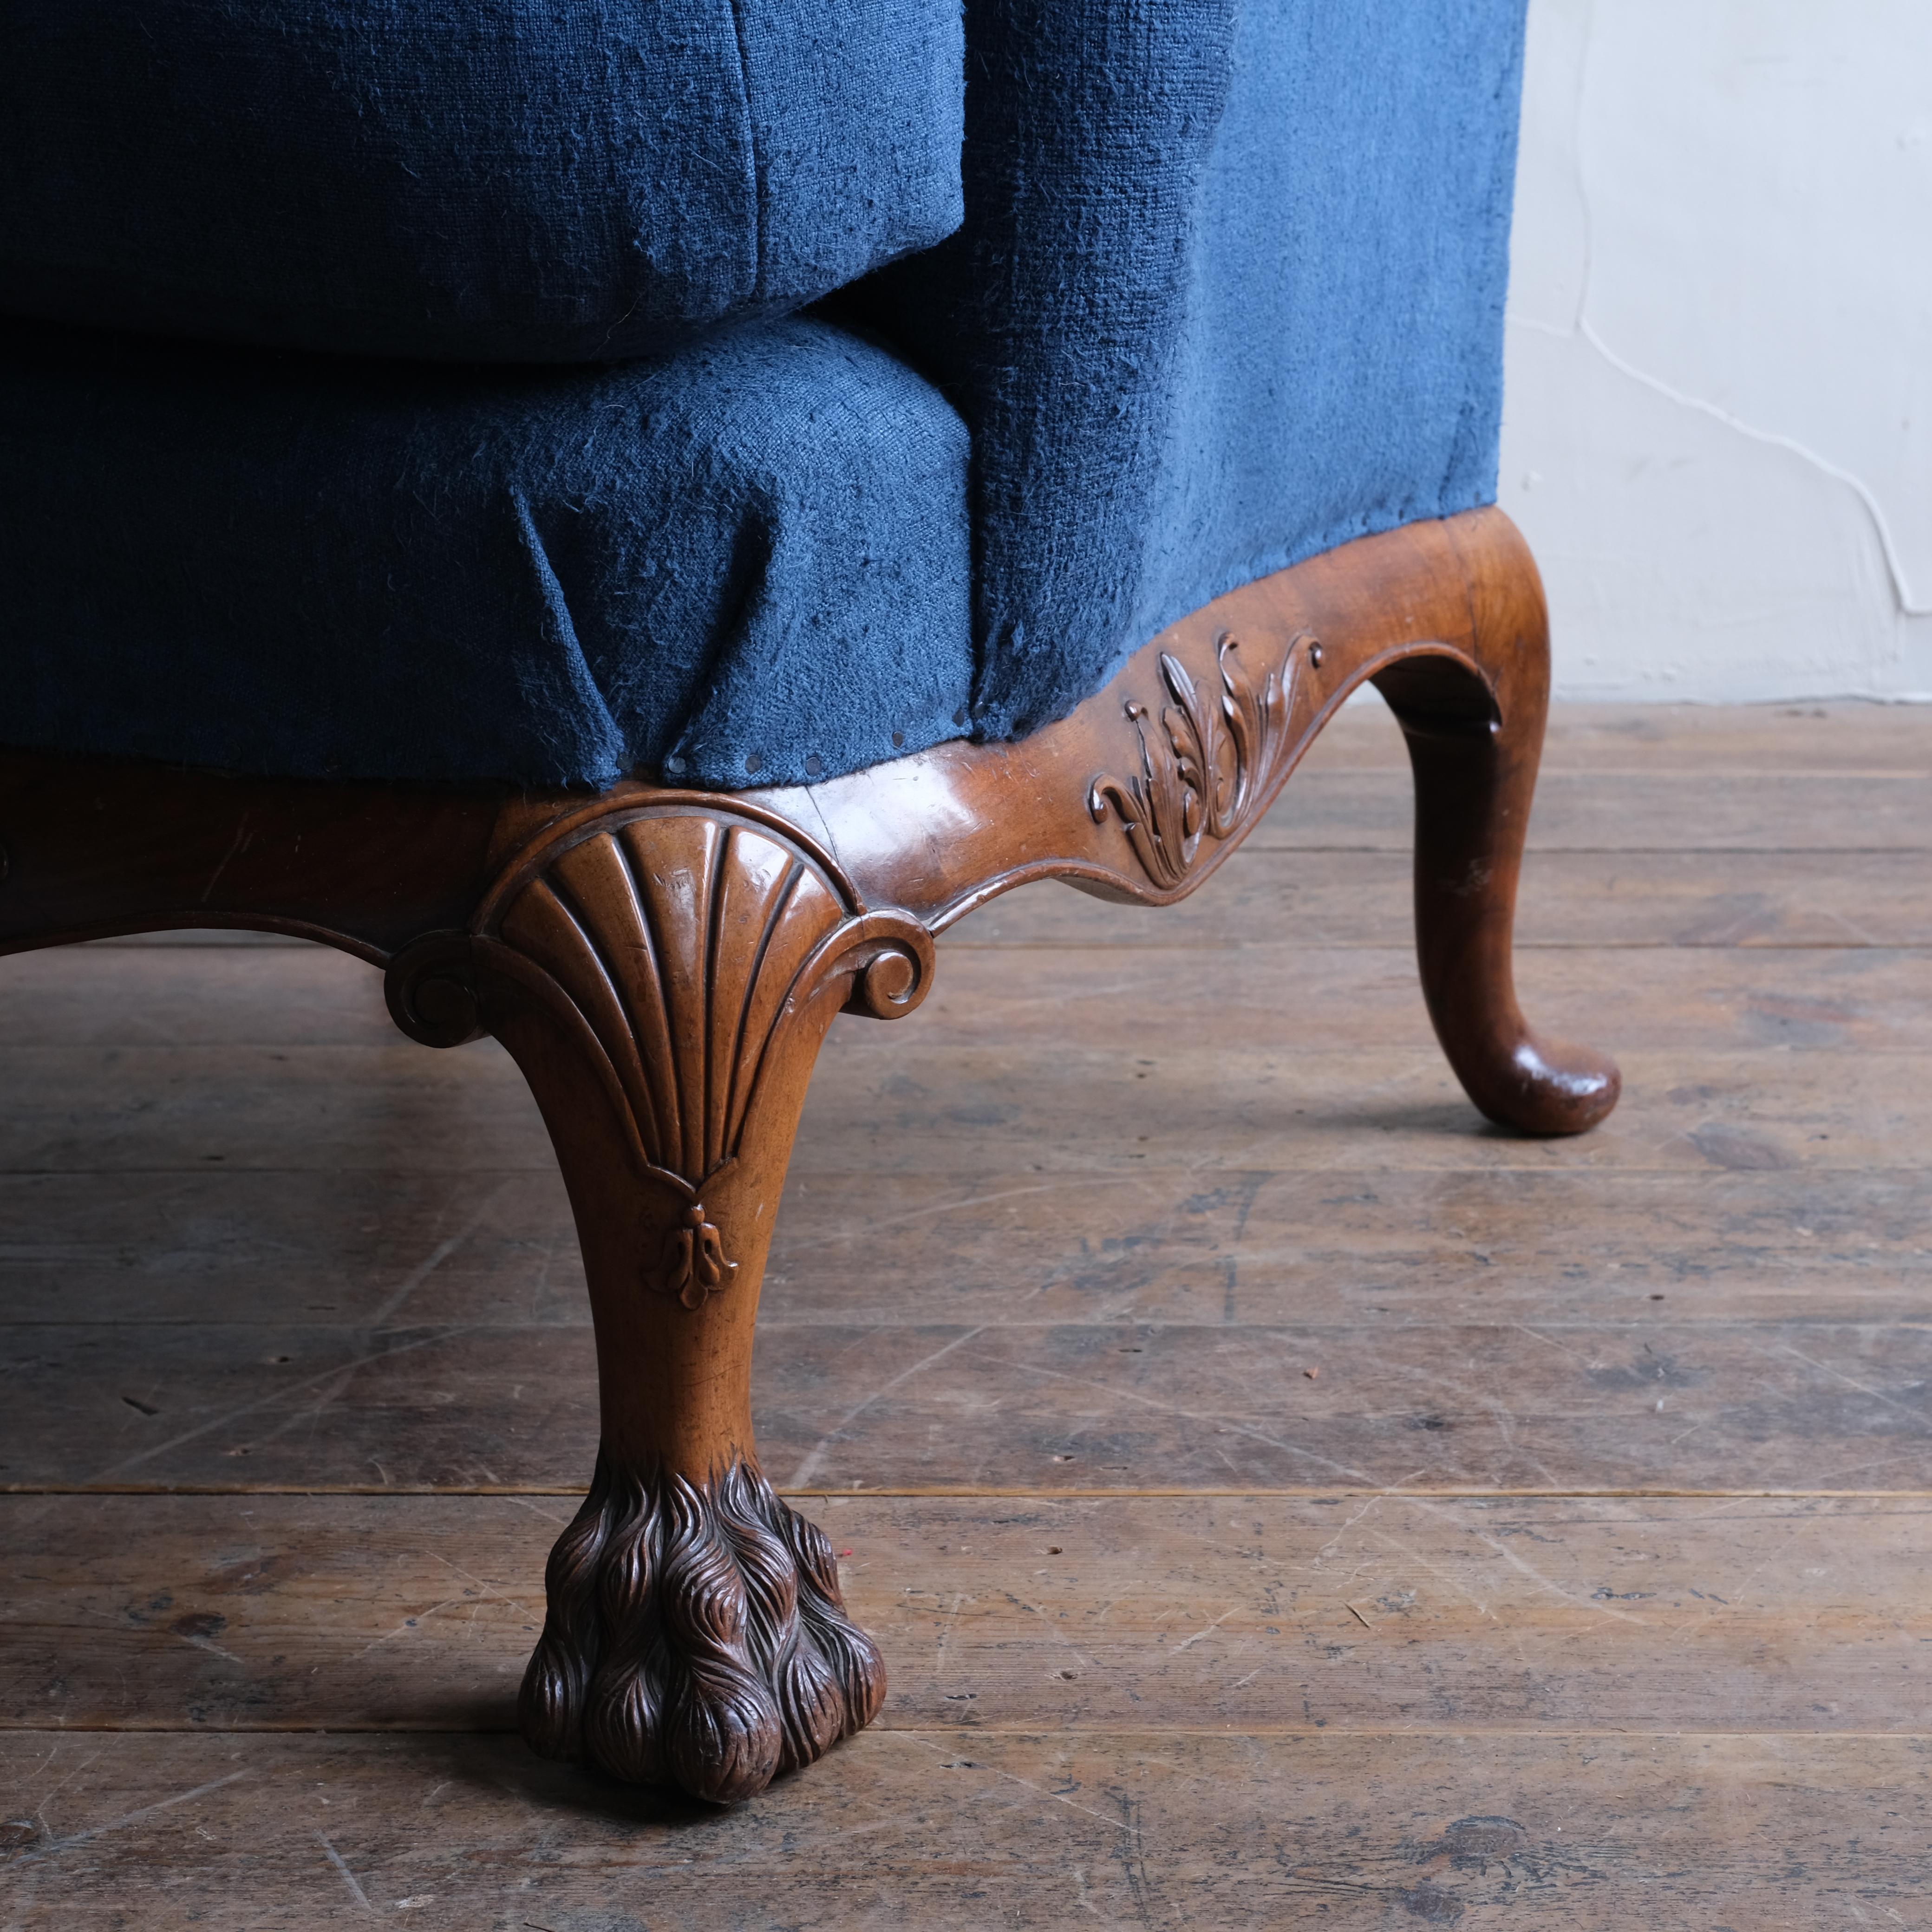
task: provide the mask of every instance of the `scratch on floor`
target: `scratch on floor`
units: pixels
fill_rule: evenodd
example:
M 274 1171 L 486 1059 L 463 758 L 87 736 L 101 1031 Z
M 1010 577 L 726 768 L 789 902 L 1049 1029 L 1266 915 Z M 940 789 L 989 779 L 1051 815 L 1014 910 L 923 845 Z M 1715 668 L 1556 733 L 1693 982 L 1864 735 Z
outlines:
M 428 1279 L 471 1238 L 489 1216 L 504 1190 L 506 1183 L 499 1183 L 484 1198 L 472 1214 L 457 1232 L 438 1244 L 423 1262 L 409 1274 L 362 1326 L 378 1330 L 389 1322 Z
M 1523 1558 L 1516 1550 L 1477 1529 L 1470 1533 L 1540 1588 L 1573 1606 L 1605 1616 L 1648 1628 L 1653 1620 L 1643 1616 L 1618 1609 L 1604 1600 L 1578 1595 L 1551 1580 Z
M 100 1472 L 94 1480 L 101 1481 L 124 1474 L 160 1456 L 238 1421 L 250 1414 L 379 1361 L 384 1361 L 469 1332 L 470 1324 L 448 1326 L 382 1349 L 368 1352 L 346 1363 L 336 1364 L 292 1384 L 282 1384 L 272 1391 L 128 1458 Z
M 43 1829 L 52 1831 L 45 1815 L 45 1808 L 64 1786 L 98 1759 L 98 1752 L 85 1759 L 42 1796 L 34 1808 L 33 1814 L 40 1822 Z M 62 1747 L 57 1743 L 50 1748 L 42 1765 L 32 1767 L 36 1770 L 52 1766 Z
M 1238 1605 L 1232 1606 L 1192 1636 L 1184 1640 L 1174 1647 L 1174 1654 L 1185 1650 L 1212 1633 L 1240 1606 Z
M 325 1834 L 318 1830 L 315 1834 L 329 1862 L 340 1876 L 357 1903 L 363 1910 L 374 1913 L 374 1909 L 350 1869 Z
M 1004 1365 L 1014 1371 L 1091 1389 L 1113 1398 L 1188 1420 L 1210 1424 L 1235 1434 L 1243 1436 L 1365 1486 L 1376 1486 L 1374 1476 L 1354 1466 L 1341 1462 L 1222 1415 L 1206 1414 L 1143 1395 L 1140 1392 L 1051 1370 L 1030 1362 L 1015 1361 Z
M 1042 1787 L 993 1765 L 974 1760 L 972 1768 L 982 1770 L 1094 1819 L 1116 1832 L 1126 1832 L 1130 1828 L 1123 1821 L 1074 1802 L 1066 1796 Z M 915 1732 L 902 1732 L 897 1733 L 934 1752 L 956 1753 L 961 1747 L 962 1739 L 950 1737 L 944 1743 L 930 1740 Z
M 984 1324 L 966 1331 L 927 1357 L 891 1378 L 846 1412 L 806 1456 L 783 1487 L 796 1490 L 805 1487 L 838 1436 L 871 1405 L 985 1332 Z
M 314 1394 L 314 1399 L 291 1408 L 285 1416 L 251 1437 L 251 1447 L 258 1449 L 304 1432 L 302 1447 L 312 1448 L 321 1420 L 340 1403 L 370 1358 L 359 1357 L 338 1366 L 326 1383 Z M 389 1478 L 371 1456 L 386 1488 L 390 1486 Z
M 1876 948 L 1885 944 L 1878 937 L 1843 913 L 1816 906 L 1809 908 L 1815 916 L 1832 921 L 1844 928 L 1859 945 Z
M 1072 1870 L 1076 1887 L 1076 1904 L 1079 1908 L 1097 1916 L 1105 1916 L 1089 1896 L 1084 1869 L 1076 1865 Z
M 1453 1504 L 1426 1498 L 1406 1496 L 1398 1498 L 1406 1504 L 1455 1526 L 1494 1552 L 1517 1571 L 1558 1599 L 1597 1615 L 1634 1623 L 1642 1628 L 1657 1628 L 1656 1619 L 1618 1609 L 1600 1599 L 1580 1597 L 1544 1574 L 1513 1548 L 1471 1521 Z M 1501 1623 L 1488 1606 L 1459 1582 L 1445 1575 L 1419 1553 L 1383 1531 L 1374 1534 L 1447 1582 L 1484 1614 Z
M 1766 1569 L 1783 1560 L 1793 1543 L 1803 1536 L 1811 1526 L 1810 1518 L 1800 1520 L 1774 1550 L 1764 1556 L 1747 1573 L 1738 1584 L 1726 1586 L 1732 1592 L 1731 1600 L 1722 1606 L 1729 1612 L 1734 1612 Z M 1714 1620 L 1715 1611 L 1707 1609 L 1684 1620 L 1677 1627 L 1678 1635 L 1684 1635 L 1700 1629 Z
M 1759 1349 L 1759 1352 L 1768 1355 L 1782 1353 L 1801 1361 L 1814 1369 L 1880 1402 L 1924 1426 L 1926 1419 L 1922 1410 L 1900 1402 L 1883 1391 L 1810 1356 L 1787 1342 L 1780 1342 L 1771 1348 Z
M 1563 1484 L 1542 1459 L 1518 1444 L 1516 1438 L 1514 1414 L 1507 1406 L 1489 1394 L 1477 1393 L 1472 1397 L 1478 1405 L 1488 1411 L 1496 1424 L 1508 1456 L 1526 1462 L 1552 1490 L 1560 1490 Z
M 1587 1352 L 1577 1350 L 1562 1343 L 1521 1322 L 1511 1322 L 1504 1324 L 1588 1365 L 1592 1365 L 1592 1358 Z
M 455 1574 L 472 1585 L 488 1599 L 506 1604 L 526 1616 L 536 1616 L 536 1612 L 522 1600 L 509 1595 L 434 1550 L 428 1552 L 434 1560 L 451 1569 Z
M 1426 1465 L 1409 1472 L 1391 1485 L 1384 1486 L 1367 1498 L 1354 1514 L 1345 1520 L 1330 1540 L 1316 1553 L 1314 1567 L 1318 1567 L 1333 1555 L 1349 1532 L 1384 1502 L 1400 1496 L 1403 1486 L 1426 1472 Z M 1361 1566 L 1358 1566 L 1355 1574 L 1359 1575 Z
M 1412 1563 L 1434 1576 L 1454 1594 L 1468 1603 L 1481 1615 L 1498 1622 L 1502 1621 L 1490 1606 L 1453 1574 L 1446 1572 L 1417 1550 L 1386 1532 L 1378 1530 L 1373 1533 L 1378 1539 L 1399 1552 Z
M 1048 1636 L 1069 1652 L 1084 1669 L 1094 1670 L 1101 1668 L 1098 1658 L 1082 1650 L 1069 1635 L 1058 1628 L 1057 1621 L 1043 1606 L 1028 1601 L 1008 1590 L 1000 1593 L 1009 1604 L 1039 1618 Z
M 74 1846 L 128 1827 L 180 1804 L 190 1802 L 250 1774 L 246 1770 L 238 1771 L 130 1813 L 110 1822 L 69 1834 L 20 1856 L 14 1862 L 19 1866 L 39 1862 Z
M 956 1592 L 941 1627 L 934 1663 L 934 1675 L 936 1679 L 941 1672 L 949 1640 L 966 1595 L 964 1592 Z
M 1142 1185 L 1141 1176 L 1130 1174 L 1115 1177 L 1078 1175 L 1060 1178 L 1047 1183 L 1011 1188 L 942 1202 L 886 1217 L 868 1216 L 850 1229 L 809 1240 L 787 1240 L 786 1253 L 799 1254 L 868 1238 L 880 1230 L 1018 1198 L 1065 1192 L 1076 1182 L 1083 1194 L 1098 1187 Z
M 404 1635 L 443 1610 L 465 1603 L 470 1600 L 460 1597 L 457 1598 L 442 1600 L 417 1612 L 400 1624 L 375 1639 L 353 1654 L 349 1661 L 356 1661 L 398 1636 Z
M 170 1633 L 189 1646 L 208 1652 L 239 1666 L 244 1665 L 244 1660 L 217 1644 L 206 1636 L 190 1634 L 178 1630 Z
M 575 1511 L 567 1516 L 543 1506 L 537 1501 L 525 1496 L 511 1496 L 503 1499 L 539 1516 L 542 1519 L 560 1528 L 566 1526 L 575 1519 Z

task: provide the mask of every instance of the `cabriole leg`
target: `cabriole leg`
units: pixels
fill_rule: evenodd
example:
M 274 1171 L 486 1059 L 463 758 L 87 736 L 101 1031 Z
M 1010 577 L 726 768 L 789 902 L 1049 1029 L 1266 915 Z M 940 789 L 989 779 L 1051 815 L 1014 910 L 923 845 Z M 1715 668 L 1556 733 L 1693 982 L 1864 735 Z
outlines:
M 847 1618 L 826 1540 L 773 1492 L 757 1465 L 748 1401 L 753 1326 L 772 1222 L 812 1062 L 833 1015 L 847 1002 L 885 1018 L 917 1004 L 931 968 L 930 940 L 913 920 L 865 913 L 824 862 L 772 826 L 720 808 L 640 808 L 591 818 L 524 856 L 490 896 L 472 934 L 419 941 L 391 968 L 390 1004 L 406 1031 L 440 1044 L 488 1030 L 517 1058 L 542 1109 L 572 1201 L 594 1310 L 602 1436 L 591 1492 L 550 1558 L 547 1623 L 524 1683 L 519 1713 L 526 1738 L 544 1755 L 580 1756 L 627 1780 L 672 1784 L 714 1802 L 744 1798 L 869 1721 L 884 1694 L 879 1652 Z
M 1494 541 L 1462 556 L 1475 616 L 1475 650 L 1494 692 L 1455 658 L 1436 654 L 1404 658 L 1376 680 L 1404 729 L 1414 772 L 1416 806 L 1414 898 L 1419 970 L 1430 1012 L 1445 1054 L 1472 1100 L 1492 1120 L 1526 1133 L 1549 1136 L 1579 1133 L 1600 1121 L 1616 1104 L 1621 1079 L 1614 1063 L 1590 1049 L 1544 1040 L 1529 1027 L 1517 1004 L 1513 981 L 1512 938 L 1518 878 L 1540 758 L 1548 703 L 1548 632 L 1540 580 L 1526 548 L 1504 519 L 1484 526 Z

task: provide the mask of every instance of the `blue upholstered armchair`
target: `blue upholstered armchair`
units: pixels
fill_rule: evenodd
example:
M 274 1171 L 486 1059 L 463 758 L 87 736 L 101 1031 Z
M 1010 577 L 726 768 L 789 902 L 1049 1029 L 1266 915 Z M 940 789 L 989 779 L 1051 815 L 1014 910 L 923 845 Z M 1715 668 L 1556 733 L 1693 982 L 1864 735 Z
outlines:
M 1417 777 L 1418 952 L 1438 1034 L 1475 1103 L 1526 1132 L 1576 1132 L 1614 1103 L 1615 1070 L 1528 1031 L 1510 990 L 1514 882 L 1542 734 L 1547 652 L 1535 569 L 1492 499 L 1522 0 L 5 0 L 0 5 L 0 631 L 2 944 L 10 950 L 140 928 L 220 923 L 304 934 L 377 965 L 404 1031 L 438 1047 L 494 1034 L 530 1078 L 571 1190 L 597 1324 L 604 1436 L 590 1496 L 550 1560 L 548 1620 L 522 1696 L 532 1743 L 718 1799 L 746 1795 L 868 1720 L 884 1693 L 878 1651 L 846 1618 L 826 1542 L 758 1473 L 748 1401 L 752 1328 L 773 1215 L 811 1064 L 835 1012 L 904 1012 L 930 982 L 934 934 L 1001 890 L 1045 876 L 1154 904 L 1191 891 L 1234 848 L 1350 689 L 1373 677 L 1408 731 Z

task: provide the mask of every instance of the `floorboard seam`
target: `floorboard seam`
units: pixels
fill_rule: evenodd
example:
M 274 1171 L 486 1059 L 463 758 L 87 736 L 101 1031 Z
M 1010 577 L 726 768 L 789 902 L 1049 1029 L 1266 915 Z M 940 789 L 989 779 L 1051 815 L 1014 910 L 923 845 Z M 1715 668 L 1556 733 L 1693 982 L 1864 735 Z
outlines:
M 1604 1487 L 1388 1487 L 1366 1485 L 1340 1485 L 1316 1487 L 1258 1486 L 1068 1490 L 1006 1487 L 779 1487 L 779 1496 L 818 1504 L 840 1500 L 1027 1501 L 1038 1502 L 1234 1499 L 1256 1501 L 1406 1499 L 1434 1501 L 1754 1500 L 1932 1501 L 1932 1489 Z M 183 1484 L 110 1486 L 79 1484 L 0 1484 L 0 1497 L 376 1498 L 451 1500 L 544 1497 L 580 1498 L 584 1487 L 542 1484 L 454 1486 L 304 1484 L 235 1486 Z

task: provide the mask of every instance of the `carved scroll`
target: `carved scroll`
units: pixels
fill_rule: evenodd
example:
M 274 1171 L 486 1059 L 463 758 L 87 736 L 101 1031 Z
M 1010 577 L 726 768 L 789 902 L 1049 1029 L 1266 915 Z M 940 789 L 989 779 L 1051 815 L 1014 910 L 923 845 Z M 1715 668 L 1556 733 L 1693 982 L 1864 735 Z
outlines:
M 1088 808 L 1096 824 L 1105 820 L 1111 805 L 1150 881 L 1164 891 L 1180 887 L 1193 866 L 1202 836 L 1223 842 L 1236 833 L 1258 800 L 1266 799 L 1285 748 L 1300 646 L 1313 641 L 1298 635 L 1288 648 L 1285 676 L 1269 670 L 1258 693 L 1239 656 L 1239 640 L 1225 632 L 1217 642 L 1218 702 L 1204 696 L 1178 658 L 1163 652 L 1159 658 L 1162 679 L 1172 700 L 1152 724 L 1148 706 L 1130 699 L 1124 710 L 1137 728 L 1141 771 L 1124 780 L 1102 776 L 1090 788 Z

